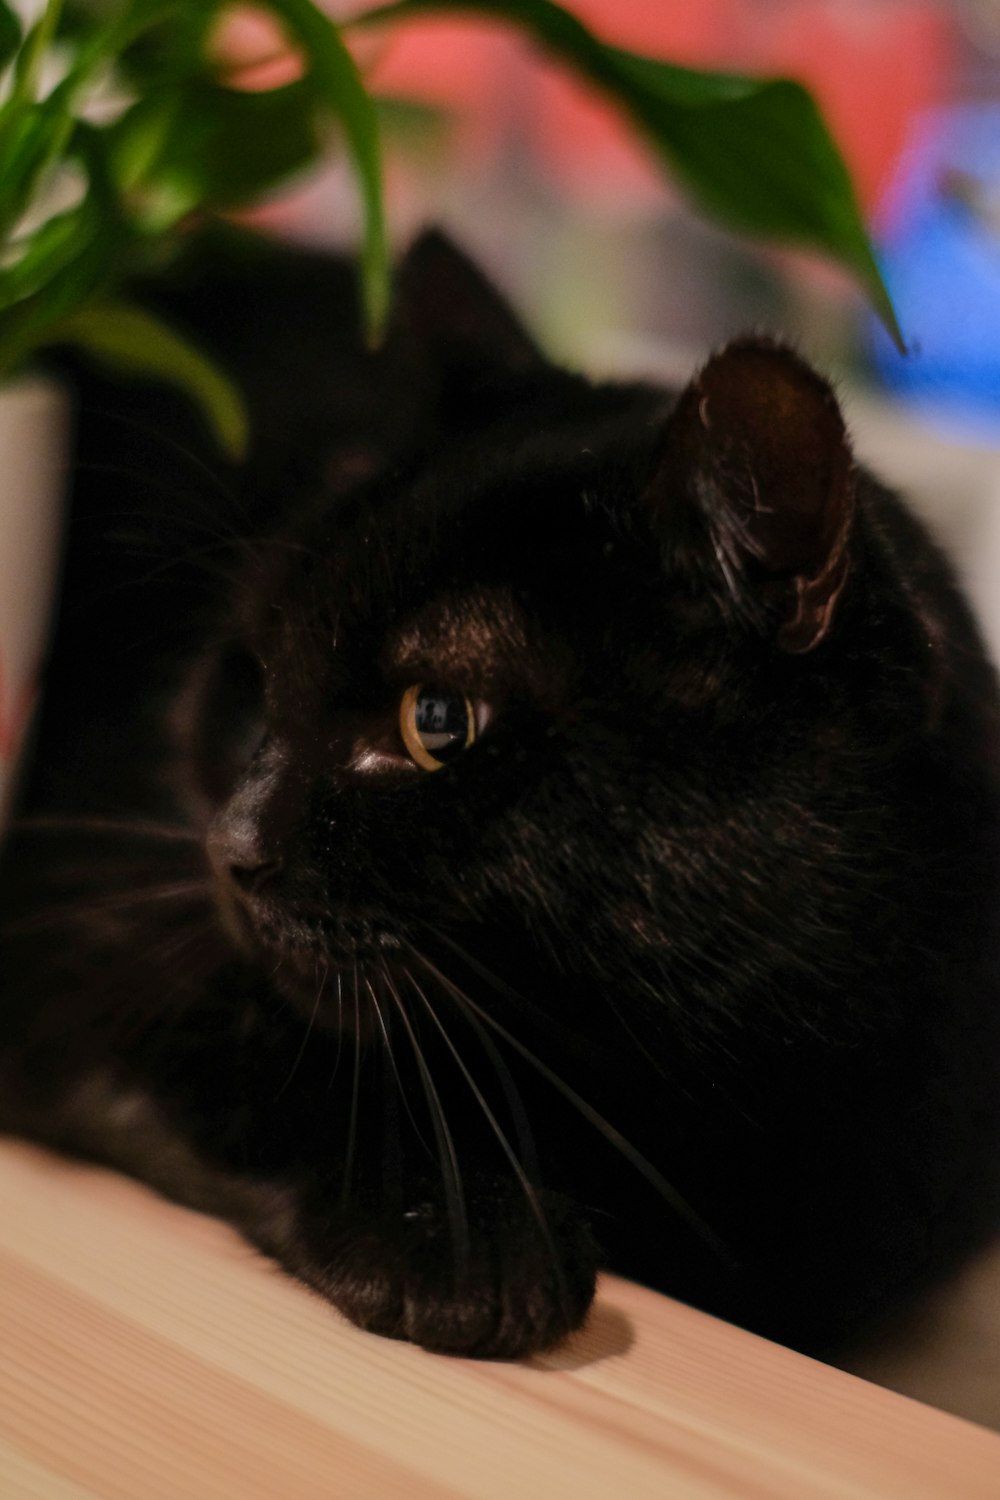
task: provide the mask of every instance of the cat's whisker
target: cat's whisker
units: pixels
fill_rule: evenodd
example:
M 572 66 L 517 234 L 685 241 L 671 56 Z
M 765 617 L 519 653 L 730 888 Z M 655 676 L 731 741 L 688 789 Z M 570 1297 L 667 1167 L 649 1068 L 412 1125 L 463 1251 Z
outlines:
M 519 1006 L 535 1025 L 542 1024 L 547 1031 L 554 1033 L 559 1029 L 555 1018 L 537 1007 L 525 996 L 485 966 L 445 932 L 435 927 L 429 929 L 436 940 L 453 951 L 458 959 L 467 965 L 508 1002 L 512 1001 Z M 676 1081 L 654 1055 L 642 1042 L 609 992 L 605 992 L 604 997 L 616 1019 L 620 1022 L 629 1037 L 655 1072 L 673 1087 Z M 717 1038 L 714 1043 L 717 1051 L 728 1058 L 735 1060 L 732 1050 Z M 721 1088 L 717 1080 L 716 1087 Z M 471 1014 L 468 1018 L 472 1022 Z
M 616 1002 L 610 985 L 604 993 L 604 999 L 612 1014 L 618 1022 L 629 1039 L 655 1073 L 669 1085 L 673 1086 L 674 1080 L 665 1066 L 643 1042 L 629 1021 L 627 1015 Z
M 191 974 L 206 968 L 204 949 L 208 951 L 210 964 L 217 953 L 215 935 L 209 923 L 205 922 L 199 927 L 191 927 L 169 938 L 165 938 L 150 950 L 151 957 L 160 965 L 173 968 L 182 957 L 186 957 Z M 178 980 L 182 982 L 187 976 L 179 966 L 176 970 Z
M 119 410 L 88 405 L 84 412 L 89 419 L 95 417 L 116 422 L 120 426 L 158 444 L 165 450 L 182 458 L 198 471 L 201 477 L 208 481 L 218 497 L 228 502 L 241 512 L 246 511 L 238 496 L 236 486 L 228 482 L 197 452 L 168 432 L 160 425 L 144 422 L 131 413 L 124 413 Z M 144 462 L 141 476 L 146 479 L 155 466 Z M 83 460 L 79 467 L 84 466 L 89 461 Z
M 458 1003 L 463 1004 L 485 1024 L 517 1051 L 519 1055 L 566 1098 L 589 1123 L 643 1176 L 680 1218 L 692 1228 L 719 1259 L 735 1268 L 738 1260 L 729 1248 L 673 1186 L 631 1142 L 573 1089 L 568 1083 L 498 1021 L 450 981 L 432 962 L 416 949 L 411 949 L 422 965 L 453 997 Z
M 164 1031 L 163 1022 L 176 1022 L 200 997 L 200 988 L 213 964 L 216 952 L 212 931 L 207 923 L 153 943 L 147 950 L 147 957 L 162 975 L 170 975 L 170 981 L 155 991 L 155 1009 L 147 1003 L 151 996 L 145 991 L 137 998 L 128 976 L 122 975 L 117 984 L 111 981 L 104 990 L 102 1020 L 119 1042 L 133 1041 L 144 1035 L 162 1034 L 165 1046 L 169 1046 L 169 1028 Z M 151 1022 L 155 1024 L 156 1031 L 151 1033 Z
M 474 1031 L 498 1077 L 517 1131 L 523 1160 L 529 1165 L 533 1175 L 537 1177 L 537 1157 L 534 1132 L 509 1068 L 487 1032 L 470 1009 L 463 1004 L 465 997 L 458 985 L 452 980 L 451 996 L 459 1003 L 464 1020 Z M 437 940 L 451 948 L 458 958 L 468 964 L 488 983 L 500 993 L 516 1001 L 535 1018 L 538 1010 L 528 999 L 512 988 L 438 928 L 431 926 L 430 931 Z M 409 952 L 424 965 L 429 961 L 424 954 L 408 943 Z
M 409 1103 L 404 1085 L 396 1062 L 391 1033 L 381 1002 L 371 981 L 366 978 L 366 984 L 375 1012 L 383 1038 L 386 1056 L 396 1083 L 398 1094 L 416 1137 L 429 1156 L 433 1156 L 433 1152 L 420 1129 Z M 384 967 L 379 974 L 388 989 L 392 987 L 392 979 Z
M 295 1058 L 287 1076 L 274 1096 L 273 1102 L 276 1104 L 284 1094 L 296 1075 L 313 1032 L 327 981 L 329 977 L 329 965 L 325 964 L 322 980 L 318 980 L 318 963 L 317 966 L 317 987 L 316 994 L 308 1022 Z
M 460 1014 L 466 1023 L 472 1030 L 490 1062 L 499 1081 L 517 1133 L 521 1160 L 531 1180 L 539 1180 L 540 1173 L 534 1132 L 522 1099 L 510 1070 L 489 1034 L 475 1015 L 462 1001 L 458 1001 Z M 453 993 L 451 999 L 458 999 Z M 415 983 L 411 974 L 411 982 Z
M 318 548 L 282 535 L 260 535 L 237 539 L 250 551 L 257 551 L 265 556 L 271 552 L 280 550 L 310 558 L 327 565 L 330 560 Z
M 192 896 L 203 898 L 208 897 L 209 887 L 205 878 L 201 877 L 138 888 L 126 889 L 103 896 L 88 897 L 85 905 L 92 910 L 125 910 L 131 907 L 186 898 Z
M 255 567 L 259 574 L 275 552 L 311 555 L 314 550 L 289 538 L 270 535 L 245 535 L 207 523 L 200 518 L 178 515 L 175 506 L 161 516 L 146 509 L 108 512 L 108 520 L 132 520 L 150 534 L 136 536 L 132 554 L 136 559 L 149 559 L 148 570 L 101 589 L 100 597 L 104 599 L 155 583 L 169 583 L 172 572 L 179 568 L 197 568 L 222 581 L 230 592 L 248 588 Z M 199 532 L 211 539 L 198 546 L 166 546 L 154 538 L 151 525 L 158 520 L 191 532 Z
M 124 523 L 129 523 L 131 530 L 126 536 L 116 535 L 115 542 L 121 547 L 123 556 L 159 555 L 166 556 L 171 545 L 176 546 L 185 532 L 211 537 L 220 545 L 234 549 L 251 545 L 250 537 L 226 519 L 213 513 L 209 519 L 203 513 L 191 514 L 190 501 L 200 499 L 189 488 L 179 492 L 176 484 L 157 483 L 153 482 L 167 502 L 163 510 L 157 511 L 148 503 L 142 504 L 121 502 L 117 506 L 107 505 L 102 513 L 102 523 L 106 528 L 113 523 L 120 533 Z M 148 491 L 150 478 L 137 472 L 133 477 L 124 466 L 105 464 L 86 466 L 91 471 L 125 479 L 133 478 Z
M 0 934 L 10 937 L 58 926 L 62 921 L 71 924 L 91 918 L 125 917 L 146 906 L 188 901 L 199 903 L 207 899 L 208 891 L 205 879 L 192 879 L 160 886 L 117 891 L 101 896 L 88 893 L 75 900 L 60 901 L 25 914 L 22 918 L 0 923 Z
M 559 1023 L 557 1019 L 542 1010 L 538 1005 L 485 965 L 444 931 L 434 926 L 429 926 L 428 930 L 436 941 L 451 949 L 455 956 L 508 1002 L 513 1002 L 534 1025 L 543 1024 L 548 1031 L 568 1033 L 569 1028 Z M 421 959 L 426 961 L 426 955 L 420 954 Z
M 187 881 L 200 882 L 208 889 L 208 881 L 199 860 L 195 863 L 188 856 L 198 845 L 184 845 L 179 841 L 167 840 L 153 850 L 148 847 L 130 847 L 128 842 L 116 843 L 109 848 L 100 846 L 97 838 L 79 842 L 73 833 L 71 850 L 57 848 L 44 871 L 44 889 L 51 894 L 59 892 L 85 900 L 93 893 L 99 900 L 101 887 L 108 894 L 140 892 L 165 885 L 172 864 L 178 870 L 172 882 Z M 155 869 L 154 860 L 162 866 L 162 879 L 153 881 L 149 878 Z
M 259 567 L 269 563 L 273 555 L 278 552 L 319 558 L 320 554 L 306 545 L 284 536 L 267 534 L 255 535 L 231 535 L 204 525 L 199 528 L 217 539 L 215 545 L 222 549 L 241 554 L 241 568 L 249 568 L 252 564 Z M 197 552 L 177 554 L 178 560 L 185 561 Z M 245 584 L 242 572 L 235 577 Z
M 405 970 L 406 976 L 428 1013 L 474 1097 L 512 1169 L 548 1247 L 556 1277 L 560 1284 L 560 1293 L 564 1300 L 566 1288 L 562 1284 L 561 1261 L 541 1202 L 536 1188 L 529 1178 L 522 1163 L 514 1151 L 488 1102 L 423 988 L 409 970 Z
M 343 980 L 342 973 L 338 970 L 336 975 L 338 1023 L 337 1028 L 337 1045 L 334 1062 L 326 1087 L 328 1093 L 332 1088 L 340 1067 L 343 1051 L 344 1025 Z
M 125 837 L 134 836 L 138 838 L 186 843 L 200 843 L 200 835 L 180 824 L 157 823 L 144 820 L 117 819 L 95 816 L 63 816 L 35 814 L 22 816 L 11 821 L 10 828 L 14 832 L 91 833 L 119 835 Z
M 230 555 L 236 545 L 228 539 L 222 538 L 182 551 L 173 551 L 157 560 L 145 572 L 102 591 L 102 598 L 111 598 L 114 594 L 144 588 L 154 583 L 170 584 L 169 575 L 176 569 L 196 567 L 231 587 L 241 579 L 241 571 Z
M 469 1262 L 470 1244 L 468 1217 L 458 1155 L 439 1094 L 435 1085 L 417 1034 L 397 986 L 390 978 L 391 988 L 401 1020 L 409 1038 L 425 1095 L 436 1139 L 438 1156 L 441 1168 L 456 1270 L 460 1275 Z
M 188 524 L 208 529 L 205 523 L 179 509 L 178 501 L 188 508 L 192 501 L 204 500 L 206 508 L 214 502 L 212 498 L 200 496 L 191 486 L 185 485 L 181 495 L 176 478 L 165 477 L 148 469 L 119 462 L 90 460 L 81 462 L 77 466 L 78 472 L 90 476 L 100 476 L 122 480 L 141 489 L 143 493 L 157 492 L 170 502 L 170 509 L 160 516 L 148 509 L 135 509 L 127 511 L 106 510 L 106 516 L 134 516 L 145 521 L 160 519 L 169 521 L 171 525 Z M 238 534 L 234 525 L 232 533 L 235 538 Z
M 353 974 L 354 1024 L 354 1043 L 355 1049 L 349 1124 L 341 1196 L 342 1206 L 346 1206 L 350 1200 L 350 1191 L 357 1145 L 357 1136 L 362 1057 L 361 1053 L 360 1008 L 358 977 L 358 969 L 355 963 Z

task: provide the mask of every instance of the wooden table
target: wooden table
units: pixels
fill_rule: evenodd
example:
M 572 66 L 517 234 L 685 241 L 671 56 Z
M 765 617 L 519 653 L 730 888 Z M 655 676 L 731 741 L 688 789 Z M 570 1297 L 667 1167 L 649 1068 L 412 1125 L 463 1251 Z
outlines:
M 643 1500 L 867 1500 L 1000 1500 L 1000 1436 L 779 1348 L 641 1288 L 607 1277 L 588 1328 L 558 1353 L 518 1366 L 446 1359 L 359 1333 L 256 1256 L 221 1224 L 165 1203 L 131 1182 L 7 1141 L 0 1145 L 0 1497 L 4 1500 L 330 1500 L 450 1497 Z

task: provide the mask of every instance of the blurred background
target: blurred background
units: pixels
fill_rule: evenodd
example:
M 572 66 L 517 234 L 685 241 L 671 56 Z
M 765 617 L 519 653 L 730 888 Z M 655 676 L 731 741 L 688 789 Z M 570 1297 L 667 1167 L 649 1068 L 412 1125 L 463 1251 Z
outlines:
M 446 225 L 506 289 L 553 356 L 597 373 L 642 373 L 680 380 L 710 349 L 738 331 L 761 326 L 786 335 L 841 385 L 860 455 L 909 492 L 956 556 L 1000 657 L 1000 211 L 1000 0 L 641 0 L 574 0 L 571 8 L 606 40 L 688 65 L 795 76 L 812 88 L 851 168 L 908 345 L 908 357 L 898 355 L 846 277 L 804 254 L 747 245 L 697 218 L 616 112 L 508 32 L 477 22 L 430 20 L 363 36 L 359 58 L 384 107 L 390 223 L 398 247 L 429 220 Z M 313 242 L 349 244 L 358 229 L 355 188 L 345 163 L 254 214 L 280 232 Z M 246 85 L 271 85 L 282 64 L 255 33 L 252 12 L 230 44 L 247 56 Z M 326 0 L 333 15 L 357 14 L 357 1 Z

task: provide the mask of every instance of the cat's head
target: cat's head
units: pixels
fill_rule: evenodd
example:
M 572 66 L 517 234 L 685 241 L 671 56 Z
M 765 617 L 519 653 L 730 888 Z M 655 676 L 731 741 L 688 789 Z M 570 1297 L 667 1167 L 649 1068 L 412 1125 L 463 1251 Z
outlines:
M 883 815 L 866 780 L 883 751 L 865 727 L 874 703 L 893 697 L 881 636 L 909 628 L 891 600 L 871 621 L 870 570 L 856 524 L 856 472 L 833 392 L 793 351 L 765 339 L 740 339 L 712 358 L 679 396 L 646 386 L 594 385 L 549 366 L 481 276 L 440 237 L 428 236 L 403 265 L 395 331 L 388 351 L 421 387 L 424 413 L 406 452 L 374 458 L 356 484 L 296 505 L 283 534 L 246 573 L 237 626 L 258 668 L 220 655 L 206 671 L 201 709 L 208 762 L 237 737 L 234 683 L 243 702 L 259 671 L 261 704 L 251 716 L 252 757 L 219 797 L 208 839 L 222 907 L 240 942 L 263 954 L 280 987 L 305 1010 L 335 1017 L 338 973 L 411 971 L 449 942 L 536 993 L 560 975 L 561 993 L 627 992 L 652 1009 L 703 990 L 705 1009 L 803 968 L 816 943 L 834 948 L 881 877 L 867 851 Z

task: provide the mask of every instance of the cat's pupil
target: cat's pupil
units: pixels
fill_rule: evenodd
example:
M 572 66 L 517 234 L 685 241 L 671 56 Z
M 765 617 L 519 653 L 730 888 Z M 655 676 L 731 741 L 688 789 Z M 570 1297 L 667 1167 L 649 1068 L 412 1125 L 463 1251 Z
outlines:
M 458 756 L 466 747 L 470 739 L 469 707 L 465 698 L 429 687 L 421 690 L 414 703 L 414 725 L 421 744 L 435 760 L 444 763 Z

